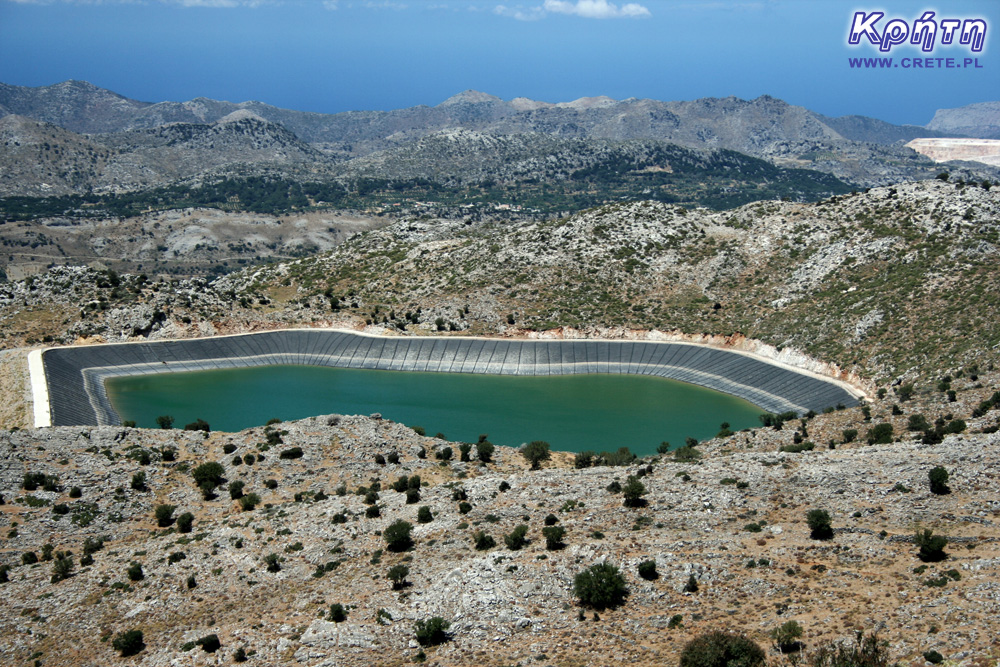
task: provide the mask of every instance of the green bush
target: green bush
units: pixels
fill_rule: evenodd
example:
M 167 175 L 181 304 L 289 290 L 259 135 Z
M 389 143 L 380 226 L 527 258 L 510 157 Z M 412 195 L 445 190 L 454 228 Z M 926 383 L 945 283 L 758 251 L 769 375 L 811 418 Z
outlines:
M 158 527 L 168 527 L 173 523 L 174 519 L 173 514 L 177 506 L 166 504 L 161 504 L 156 506 L 154 512 Z
M 167 415 L 161 415 L 156 418 L 156 422 L 160 429 L 172 429 L 174 421 L 174 417 Z
M 405 551 L 409 549 L 414 545 L 411 536 L 412 526 L 409 522 L 402 520 L 396 520 L 383 531 L 383 536 L 390 551 L 397 552 Z
M 347 611 L 341 603 L 335 603 L 330 606 L 329 616 L 328 614 L 327 620 L 332 622 L 339 623 L 345 621 L 348 615 Z
M 420 488 L 408 488 L 405 493 L 406 499 L 406 504 L 415 504 L 421 500 Z
M 528 525 L 520 524 L 514 528 L 512 532 L 504 536 L 504 541 L 507 547 L 512 550 L 519 550 L 524 547 L 527 543 L 526 535 L 528 531 Z
M 208 462 L 198 466 L 192 470 L 192 476 L 197 485 L 201 487 L 206 484 L 210 484 L 212 490 L 223 482 L 225 471 L 223 465 L 217 462 Z
M 193 422 L 189 423 L 184 426 L 184 431 L 201 431 L 206 433 L 210 432 L 210 425 L 200 417 Z
M 406 585 L 406 578 L 410 571 L 407 565 L 397 564 L 389 569 L 387 576 L 393 583 L 392 588 L 396 590 L 404 588 Z
M 133 490 L 142 491 L 146 490 L 146 473 L 143 471 L 139 471 L 134 473 L 131 480 L 131 487 Z
M 697 636 L 686 644 L 681 654 L 679 667 L 763 667 L 766 663 L 766 655 L 761 647 L 746 637 L 722 631 L 714 631 Z
M 118 651 L 121 657 L 126 657 L 134 655 L 142 651 L 145 647 L 142 630 L 133 629 L 122 632 L 115 636 L 112 642 L 112 646 L 114 650 Z
M 642 496 L 646 494 L 647 490 L 640 480 L 635 476 L 629 476 L 626 483 L 622 489 L 624 497 L 624 505 L 631 508 L 644 507 L 646 503 Z
M 239 500 L 242 511 L 252 511 L 260 504 L 261 500 L 258 494 L 254 493 L 250 493 L 242 496 Z
M 72 556 L 67 554 L 54 560 L 51 578 L 51 583 L 57 583 L 71 576 L 74 566 Z
M 942 536 L 935 536 L 930 528 L 916 533 L 914 539 L 915 545 L 919 547 L 918 558 L 924 562 L 939 562 L 947 558 L 947 554 L 943 551 L 947 544 L 947 539 Z
M 546 550 L 557 550 L 562 549 L 565 545 L 563 541 L 565 534 L 565 528 L 557 525 L 550 525 L 542 528 L 542 534 L 546 541 Z
M 231 482 L 228 486 L 228 490 L 232 500 L 238 500 L 243 497 L 243 489 L 245 485 L 245 482 L 239 480 Z
M 938 651 L 934 650 L 927 650 L 922 655 L 926 661 L 932 664 L 939 664 L 944 661 L 944 657 Z
M 803 634 L 803 630 L 800 624 L 794 620 L 790 620 L 770 632 L 771 636 L 781 653 L 790 653 L 798 650 L 801 646 L 798 640 Z
M 141 564 L 137 562 L 133 562 L 127 569 L 127 576 L 130 581 L 140 581 L 144 579 L 144 572 Z
M 418 620 L 415 626 L 415 633 L 418 643 L 422 646 L 427 647 L 442 644 L 450 639 L 448 632 L 450 624 L 441 617 L 433 617 L 427 620 Z
M 217 635 L 213 633 L 195 640 L 195 644 L 199 646 L 207 653 L 214 653 L 221 647 L 221 643 Z
M 869 430 L 867 437 L 868 444 L 888 444 L 892 442 L 893 434 L 893 428 L 892 424 L 886 423 L 880 423 Z
M 814 509 L 807 512 L 807 522 L 811 532 L 811 538 L 817 540 L 825 540 L 832 539 L 834 534 L 832 528 L 830 515 L 826 510 Z
M 492 461 L 492 457 L 495 451 L 495 446 L 490 442 L 486 440 L 482 440 L 476 444 L 477 456 L 480 461 L 484 463 L 488 463 Z
M 297 459 L 302 457 L 304 453 L 301 447 L 296 446 L 282 451 L 279 455 L 279 459 L 290 460 Z
M 842 442 L 846 444 L 854 441 L 858 435 L 858 431 L 855 429 L 846 429 L 842 431 Z
M 281 571 L 280 556 L 276 553 L 270 553 L 263 558 L 264 562 L 266 565 L 266 571 L 274 573 Z
M 651 581 L 658 579 L 659 575 L 656 568 L 656 564 L 654 560 L 647 560 L 640 563 L 637 568 L 637 571 L 640 577 L 646 580 Z
M 693 593 L 697 592 L 699 588 L 698 582 L 693 573 L 689 575 L 688 580 L 683 588 L 684 592 Z
M 879 640 L 877 632 L 867 636 L 862 632 L 857 632 L 854 642 L 833 642 L 818 649 L 811 657 L 810 667 L 889 667 L 890 663 L 887 643 Z
M 176 522 L 176 526 L 179 532 L 184 533 L 190 533 L 192 529 L 194 517 L 192 513 L 186 512 L 177 517 Z
M 476 550 L 485 551 L 495 547 L 496 546 L 496 542 L 494 538 L 483 531 L 475 531 L 473 534 L 473 539 Z
M 541 462 L 551 459 L 550 444 L 545 441 L 536 440 L 525 445 L 522 451 L 522 455 L 531 465 L 532 470 L 540 469 Z
M 599 610 L 621 606 L 628 594 L 626 583 L 618 568 L 608 563 L 599 563 L 577 574 L 574 579 L 573 592 L 582 605 Z
M 417 514 L 417 519 L 418 523 L 428 523 L 433 521 L 433 515 L 431 511 L 430 507 L 425 505 L 419 508 Z
M 686 445 L 674 450 L 674 462 L 692 462 L 698 460 L 702 454 L 692 445 Z
M 940 495 L 949 495 L 951 491 L 947 483 L 949 479 L 949 474 L 945 468 L 938 466 L 929 471 L 929 476 L 930 490 L 933 494 Z

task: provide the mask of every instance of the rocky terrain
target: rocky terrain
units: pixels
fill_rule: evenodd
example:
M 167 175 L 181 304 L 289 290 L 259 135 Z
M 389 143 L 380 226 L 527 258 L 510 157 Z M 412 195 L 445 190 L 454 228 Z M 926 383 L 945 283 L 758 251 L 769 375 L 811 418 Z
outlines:
M 965 136 L 986 139 L 1000 139 L 1000 102 L 983 102 L 952 109 L 941 109 L 937 111 L 927 128 L 952 136 Z
M 936 377 L 974 363 L 983 366 L 1000 362 L 1000 333 L 996 325 L 1000 188 L 938 179 L 827 199 L 814 205 L 768 201 L 717 213 L 649 202 L 611 205 L 552 221 L 484 221 L 407 218 L 353 237 L 330 252 L 266 267 L 251 267 L 214 280 L 171 280 L 64 267 L 0 286 L 0 333 L 7 348 L 46 341 L 69 343 L 91 339 L 110 341 L 241 332 L 284 326 L 344 326 L 413 336 L 447 331 L 488 335 L 713 336 L 761 341 L 775 350 L 797 351 L 874 382 L 936 382 Z
M 893 661 L 923 666 L 925 652 L 936 651 L 954 665 L 986 667 L 1000 656 L 996 583 L 1000 561 L 997 522 L 997 414 L 992 396 L 1000 373 L 968 370 L 949 379 L 950 391 L 891 392 L 869 405 L 717 438 L 699 445 L 700 458 L 677 461 L 672 453 L 615 467 L 574 468 L 574 456 L 560 453 L 534 471 L 516 449 L 497 448 L 488 462 L 458 460 L 457 447 L 379 418 L 325 416 L 233 433 L 84 427 L 0 432 L 0 521 L 7 532 L 0 554 L 6 574 L 0 593 L 4 606 L 0 651 L 16 664 L 230 664 L 241 649 L 249 664 L 409 664 L 416 659 L 439 665 L 673 665 L 686 641 L 716 628 L 741 632 L 768 648 L 770 631 L 792 619 L 804 628 L 801 651 L 784 657 L 771 647 L 771 664 L 811 654 L 827 643 L 877 631 Z M 623 605 L 606 609 L 584 607 L 573 593 L 574 576 L 600 562 L 620 568 L 628 591 Z M 928 529 L 947 538 L 944 561 L 921 562 L 913 534 Z M 414 627 L 436 616 L 450 624 L 447 642 L 423 648 Z M 198 465 L 220 462 L 223 479 L 207 501 L 192 477 Z M 142 650 L 123 662 L 113 648 L 114 640 L 130 629 L 142 631 Z M 646 492 L 637 507 L 626 507 L 616 486 L 635 474 Z M 829 512 L 833 534 L 815 540 L 805 519 L 813 508 Z M 921 431 L 908 430 L 917 418 L 946 425 L 943 442 L 924 445 Z M 389 526 L 399 519 L 412 525 L 412 547 L 393 552 Z M 929 471 L 941 465 L 948 473 L 946 496 L 930 492 Z M 868 437 L 878 424 L 893 425 L 892 443 L 868 445 Z M 400 478 L 420 475 L 416 495 L 393 490 Z M 542 531 L 549 523 L 564 528 L 562 543 L 549 544 Z M 505 541 L 522 523 L 527 529 L 525 545 Z M 222 646 L 211 654 L 197 642 L 213 634 Z M 387 577 L 391 567 L 408 568 L 399 587 Z M 785 451 L 804 435 L 815 451 Z M 495 546 L 476 549 L 475 532 L 493 537 Z M 638 565 L 653 560 L 656 576 L 640 577 Z M 347 618 L 331 614 L 331 605 L 342 605 Z M 448 445 L 456 447 L 454 458 L 442 460 Z

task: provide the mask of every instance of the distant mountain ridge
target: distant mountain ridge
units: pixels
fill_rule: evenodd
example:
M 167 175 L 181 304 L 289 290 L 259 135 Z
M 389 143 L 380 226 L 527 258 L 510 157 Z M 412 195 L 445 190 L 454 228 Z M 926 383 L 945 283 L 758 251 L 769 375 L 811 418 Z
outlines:
M 424 105 L 389 111 L 355 111 L 327 114 L 289 110 L 255 101 L 237 103 L 200 98 L 184 102 L 145 102 L 132 100 L 84 81 L 68 81 L 36 89 L 0 84 L 0 122 L 14 116 L 56 126 L 71 136 L 19 122 L 20 132 L 69 142 L 41 156 L 49 166 L 11 164 L 32 155 L 15 139 L 0 144 L 0 165 L 7 173 L 0 181 L 1 193 L 32 194 L 149 187 L 220 170 L 226 172 L 267 169 L 287 172 L 306 165 L 311 173 L 340 178 L 363 174 L 388 179 L 409 178 L 437 169 L 441 155 L 421 154 L 423 147 L 441 147 L 441 141 L 422 141 L 461 132 L 509 139 L 477 142 L 476 151 L 465 151 L 465 160 L 480 160 L 473 170 L 489 181 L 489 171 L 504 168 L 502 152 L 491 152 L 490 145 L 507 146 L 516 137 L 542 144 L 549 140 L 591 142 L 660 141 L 698 150 L 730 150 L 770 161 L 780 167 L 820 171 L 862 187 L 927 177 L 937 166 L 902 145 L 915 138 L 945 136 L 940 131 L 912 126 L 899 126 L 863 116 L 828 117 L 765 95 L 749 101 L 733 97 L 668 102 L 634 98 L 618 101 L 601 95 L 556 104 L 520 98 L 509 101 L 476 90 L 466 90 L 432 107 Z M 80 166 L 72 169 L 52 158 L 55 153 Z M 111 153 L 98 160 L 92 155 L 103 150 Z M 398 156 L 405 156 L 405 166 L 395 166 Z

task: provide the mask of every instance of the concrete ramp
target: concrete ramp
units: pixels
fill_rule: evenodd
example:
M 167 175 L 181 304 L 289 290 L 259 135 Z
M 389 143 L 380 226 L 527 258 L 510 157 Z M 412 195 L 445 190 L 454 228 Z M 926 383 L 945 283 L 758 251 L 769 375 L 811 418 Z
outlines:
M 694 344 L 644 341 L 572 340 L 521 340 L 449 337 L 383 337 L 336 330 L 300 329 L 198 339 L 55 348 L 44 351 L 33 369 L 33 379 L 44 371 L 44 382 L 35 381 L 36 426 L 65 425 L 112 425 L 121 423 L 106 394 L 104 380 L 116 376 L 293 364 L 334 367 L 408 371 L 482 373 L 506 375 L 543 375 L 599 373 L 652 375 L 687 382 L 743 398 L 769 412 L 819 412 L 828 407 L 857 405 L 860 398 L 843 383 L 768 362 L 742 353 Z

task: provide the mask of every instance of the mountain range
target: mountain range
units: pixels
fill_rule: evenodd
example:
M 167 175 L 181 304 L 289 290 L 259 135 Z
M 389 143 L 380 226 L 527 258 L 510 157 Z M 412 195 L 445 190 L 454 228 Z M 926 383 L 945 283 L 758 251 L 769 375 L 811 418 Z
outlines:
M 852 186 L 864 187 L 935 175 L 939 167 L 901 144 L 915 138 L 964 135 L 989 136 L 996 132 L 996 106 L 991 103 L 938 112 L 929 127 L 901 126 L 862 116 L 828 117 L 769 96 L 748 100 L 731 97 L 669 102 L 645 99 L 584 98 L 559 105 L 520 98 L 508 101 L 477 91 L 465 91 L 439 104 L 387 111 L 359 111 L 325 114 L 286 110 L 259 102 L 234 103 L 201 98 L 185 102 L 140 102 L 78 80 L 35 88 L 0 84 L 0 195 L 37 196 L 132 191 L 184 181 L 267 173 L 289 178 L 345 182 L 360 178 L 395 180 L 423 177 L 443 185 L 569 177 L 574 170 L 595 167 L 594 154 L 647 152 L 667 143 L 710 155 L 733 150 L 786 169 L 802 169 L 829 174 Z M 552 154 L 571 155 L 561 171 L 544 164 Z M 641 164 L 637 168 L 668 169 L 668 164 Z M 837 192 L 828 189 L 822 193 L 801 193 L 803 199 Z M 512 167 L 511 150 L 518 161 Z

